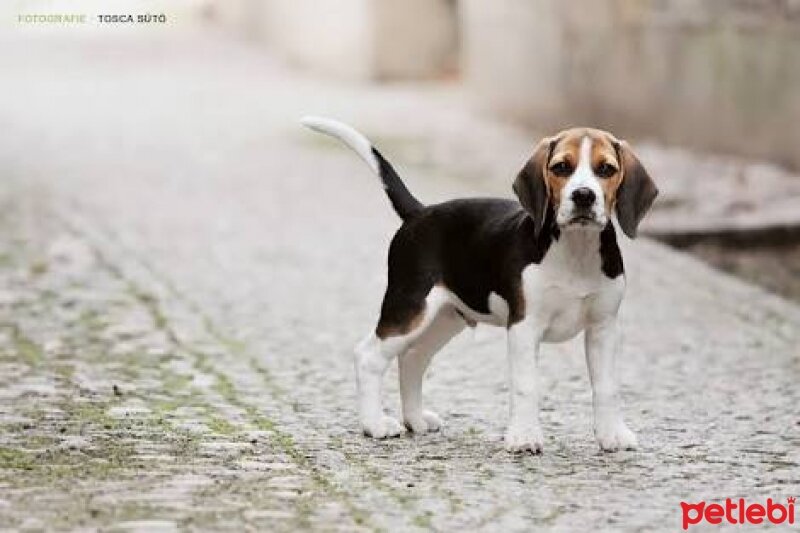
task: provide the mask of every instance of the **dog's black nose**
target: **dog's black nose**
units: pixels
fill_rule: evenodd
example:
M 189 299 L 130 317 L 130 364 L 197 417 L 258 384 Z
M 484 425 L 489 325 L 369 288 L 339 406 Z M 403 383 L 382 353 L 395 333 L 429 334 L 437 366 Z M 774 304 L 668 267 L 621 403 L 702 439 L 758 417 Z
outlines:
M 586 187 L 582 187 L 577 189 L 572 193 L 571 198 L 576 206 L 580 208 L 587 208 L 591 206 L 594 202 L 596 198 L 595 192 Z

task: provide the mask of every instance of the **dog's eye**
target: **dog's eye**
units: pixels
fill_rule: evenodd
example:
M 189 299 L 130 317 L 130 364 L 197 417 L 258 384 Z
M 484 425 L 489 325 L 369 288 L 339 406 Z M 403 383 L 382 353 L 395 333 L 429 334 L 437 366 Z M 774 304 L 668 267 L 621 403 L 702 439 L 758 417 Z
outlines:
M 571 165 L 567 161 L 562 161 L 552 165 L 549 170 L 554 174 L 559 177 L 567 177 L 571 175 L 573 170 Z
M 606 163 L 602 163 L 596 168 L 596 173 L 598 177 L 607 178 L 613 176 L 617 172 L 617 168 L 610 164 Z

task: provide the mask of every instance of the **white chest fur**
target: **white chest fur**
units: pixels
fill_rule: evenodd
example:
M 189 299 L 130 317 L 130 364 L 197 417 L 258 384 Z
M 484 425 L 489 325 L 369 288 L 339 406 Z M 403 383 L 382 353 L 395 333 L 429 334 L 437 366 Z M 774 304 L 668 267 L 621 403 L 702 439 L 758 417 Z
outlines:
M 623 295 L 625 282 L 623 275 L 610 280 L 603 272 L 600 251 L 600 241 L 599 232 L 579 230 L 564 230 L 559 239 L 553 243 L 541 263 L 529 265 L 522 273 L 526 310 L 526 321 L 538 330 L 541 340 L 547 342 L 561 342 L 572 338 L 585 328 L 587 324 L 615 316 Z

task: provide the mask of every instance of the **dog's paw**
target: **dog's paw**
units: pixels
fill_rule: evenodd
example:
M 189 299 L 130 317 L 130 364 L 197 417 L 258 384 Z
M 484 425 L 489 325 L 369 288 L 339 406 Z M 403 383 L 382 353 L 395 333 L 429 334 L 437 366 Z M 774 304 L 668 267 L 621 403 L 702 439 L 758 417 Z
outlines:
M 598 422 L 595 428 L 595 433 L 600 449 L 603 451 L 611 452 L 619 450 L 633 450 L 637 448 L 638 444 L 636 436 L 627 426 L 622 419 L 615 419 L 610 421 Z
M 418 416 L 405 418 L 405 424 L 408 429 L 417 434 L 424 434 L 428 432 L 434 432 L 439 430 L 444 424 L 443 420 L 434 412 L 428 410 L 424 410 Z
M 539 454 L 543 452 L 543 443 L 544 439 L 540 426 L 530 426 L 520 427 L 510 426 L 506 432 L 505 437 L 505 447 L 507 451 L 517 453 L 529 451 L 535 454 Z
M 384 415 L 373 422 L 362 424 L 364 433 L 376 439 L 381 439 L 398 436 L 405 432 L 405 428 L 395 418 L 385 415 Z

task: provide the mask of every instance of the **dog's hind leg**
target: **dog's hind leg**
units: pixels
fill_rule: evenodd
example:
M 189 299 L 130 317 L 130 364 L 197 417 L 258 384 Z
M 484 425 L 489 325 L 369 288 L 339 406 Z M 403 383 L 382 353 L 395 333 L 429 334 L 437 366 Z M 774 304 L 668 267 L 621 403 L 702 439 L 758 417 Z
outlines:
M 355 349 L 355 364 L 359 417 L 361 426 L 365 434 L 379 439 L 396 436 L 404 432 L 404 427 L 394 418 L 387 415 L 383 412 L 381 394 L 383 377 L 391 361 L 406 350 L 409 342 L 406 336 L 383 338 L 372 331 Z
M 375 331 L 357 346 L 355 363 L 360 422 L 364 432 L 376 438 L 382 438 L 399 435 L 405 430 L 397 420 L 384 414 L 381 401 L 382 379 L 389 365 L 396 358 L 403 358 L 413 346 L 418 353 L 425 353 L 425 359 L 412 366 L 404 365 L 411 374 L 403 380 L 409 387 L 408 391 L 419 390 L 419 386 L 413 386 L 415 381 L 420 381 L 430 357 L 436 350 L 421 349 L 438 343 L 440 347 L 447 339 L 437 341 L 441 327 L 431 328 L 432 324 L 440 319 L 442 312 L 451 310 L 446 294 L 440 289 L 433 287 L 425 295 L 419 286 L 411 288 L 390 284 L 385 296 L 379 322 Z M 420 414 L 412 409 L 409 413 L 418 418 Z M 417 407 L 422 409 L 417 397 Z M 448 338 L 456 333 L 451 331 Z
M 416 433 L 424 433 L 437 430 L 442 426 L 442 421 L 436 413 L 423 409 L 422 398 L 422 384 L 424 375 L 434 355 L 454 336 L 464 329 L 466 322 L 451 305 L 443 305 L 423 330 L 419 332 L 403 354 L 399 356 L 399 375 L 403 417 L 406 427 Z
M 384 374 L 393 360 L 405 353 L 420 331 L 424 330 L 432 318 L 428 312 L 425 294 L 415 293 L 390 282 L 382 306 L 380 319 L 376 330 L 372 332 L 355 348 L 355 364 L 359 417 L 363 432 L 375 438 L 395 437 L 406 430 L 396 419 L 384 414 L 382 404 L 382 383 Z

